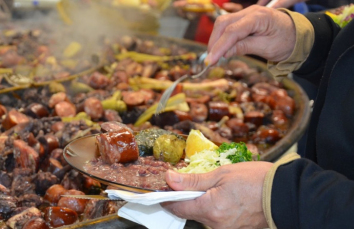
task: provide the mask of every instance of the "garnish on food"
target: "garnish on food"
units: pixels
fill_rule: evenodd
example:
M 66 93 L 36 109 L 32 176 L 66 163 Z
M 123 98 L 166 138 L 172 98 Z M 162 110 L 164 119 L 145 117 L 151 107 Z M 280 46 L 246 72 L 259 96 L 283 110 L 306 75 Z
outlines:
M 188 166 L 184 168 L 178 170 L 178 172 L 187 173 L 202 173 L 209 172 L 217 168 L 221 165 L 232 164 L 240 162 L 252 161 L 252 154 L 247 148 L 246 144 L 242 142 L 238 143 L 233 142 L 231 143 L 224 143 L 215 149 L 204 149 L 190 156 L 190 162 Z M 188 139 L 191 134 L 187 137 L 187 146 L 188 144 Z M 190 132 L 195 131 L 194 129 Z

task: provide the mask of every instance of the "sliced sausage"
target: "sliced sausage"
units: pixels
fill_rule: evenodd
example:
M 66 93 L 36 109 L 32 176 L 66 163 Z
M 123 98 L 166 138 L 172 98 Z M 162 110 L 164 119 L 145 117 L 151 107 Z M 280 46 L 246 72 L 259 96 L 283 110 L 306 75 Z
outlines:
M 227 103 L 223 102 L 216 102 L 212 101 L 211 103 L 210 101 L 208 105 L 209 109 L 209 120 L 214 121 L 219 121 L 225 116 L 231 117 L 230 111 L 229 110 L 229 106 Z
M 62 101 L 55 105 L 55 110 L 54 114 L 60 117 L 74 117 L 76 114 L 76 107 L 71 103 L 64 101 Z
M 190 106 L 190 113 L 192 117 L 192 121 L 197 122 L 203 122 L 207 119 L 208 115 L 208 109 L 206 105 L 205 104 L 197 103 L 191 103 Z
M 286 129 L 288 127 L 289 121 L 284 112 L 280 110 L 275 110 L 272 112 L 271 121 L 277 128 L 283 129 Z
M 97 98 L 91 97 L 89 98 L 87 98 L 84 103 L 84 111 L 93 119 L 100 119 L 103 115 L 103 111 L 104 113 L 103 107 L 101 103 Z
M 106 109 L 108 110 L 104 110 L 104 121 L 109 121 L 107 122 L 111 121 L 122 122 L 122 120 L 118 112 L 114 110 Z
M 175 113 L 179 120 L 179 121 L 192 120 L 192 118 L 190 114 L 190 113 L 182 111 L 176 110 L 172 111 Z
M 30 121 L 30 119 L 26 115 L 19 112 L 13 109 L 14 110 L 10 110 L 5 117 L 6 118 L 2 121 L 2 125 L 5 130 L 7 130 L 17 125 L 22 123 L 26 123 Z
M 274 144 L 279 140 L 281 139 L 281 135 L 280 135 L 279 131 L 274 128 L 263 126 L 261 126 L 252 137 L 253 142 L 258 143 L 263 143 Z
M 248 135 L 249 131 L 249 127 L 241 120 L 234 118 L 232 118 L 226 122 L 226 125 L 231 128 L 233 136 L 236 137 L 244 137 Z
M 53 204 L 57 204 L 62 195 L 64 195 L 67 191 L 62 185 L 56 184 L 47 189 L 47 190 L 45 194 L 44 199 Z
M 264 113 L 263 113 L 259 111 L 251 111 L 247 112 L 244 116 L 244 122 L 252 123 L 256 125 L 257 126 L 259 126 L 263 124 L 264 118 Z
M 98 72 L 95 72 L 90 76 L 88 85 L 95 89 L 104 89 L 110 85 L 111 84 L 111 80 L 109 78 L 102 74 Z
M 34 118 L 40 118 L 47 117 L 49 114 L 49 112 L 47 108 L 42 104 L 36 103 L 31 103 L 26 109 L 24 113 Z
M 131 92 L 126 92 L 122 93 L 123 97 L 123 101 L 125 102 L 128 107 L 128 108 L 132 108 L 136 106 L 138 106 L 144 104 L 145 101 L 144 94 L 139 92 L 140 91 L 135 92 L 129 91 Z
M 5 106 L 4 108 L 4 106 L 0 104 L 0 118 L 7 113 L 7 110 Z

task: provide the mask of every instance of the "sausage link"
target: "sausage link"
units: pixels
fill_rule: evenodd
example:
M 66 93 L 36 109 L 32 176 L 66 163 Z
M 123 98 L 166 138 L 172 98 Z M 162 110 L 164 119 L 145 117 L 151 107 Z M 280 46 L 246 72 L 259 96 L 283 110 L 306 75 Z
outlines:
M 208 103 L 209 109 L 209 120 L 214 121 L 219 121 L 225 116 L 231 117 L 230 111 L 229 110 L 229 106 L 227 103 L 223 102 L 215 102 L 213 101 Z

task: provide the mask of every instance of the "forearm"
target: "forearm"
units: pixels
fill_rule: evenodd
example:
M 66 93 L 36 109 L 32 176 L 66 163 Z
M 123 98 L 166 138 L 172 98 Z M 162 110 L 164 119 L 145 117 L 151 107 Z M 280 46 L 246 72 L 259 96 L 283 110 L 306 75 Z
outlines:
M 351 228 L 354 222 L 352 215 L 354 211 L 354 181 L 348 179 L 344 176 L 336 172 L 324 170 L 314 163 L 308 160 L 300 159 L 281 166 L 277 170 L 274 177 L 271 194 L 271 214 L 277 228 Z
M 308 19 L 302 15 L 285 9 L 278 9 L 284 12 L 290 16 L 292 20 L 295 25 L 296 33 L 296 42 L 293 50 L 290 56 L 285 60 L 279 62 L 275 62 L 269 61 L 268 66 L 269 71 L 275 76 L 283 76 L 288 74 L 300 68 L 309 56 L 314 43 L 314 29 L 312 25 Z

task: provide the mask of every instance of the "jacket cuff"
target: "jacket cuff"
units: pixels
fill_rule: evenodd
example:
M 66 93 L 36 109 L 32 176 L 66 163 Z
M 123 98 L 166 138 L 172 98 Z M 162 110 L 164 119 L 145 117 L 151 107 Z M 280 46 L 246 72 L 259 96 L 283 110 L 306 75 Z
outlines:
M 301 14 L 284 9 L 278 9 L 281 11 L 288 14 L 291 18 L 295 25 L 296 33 L 296 41 L 295 46 L 292 53 L 289 58 L 283 61 L 279 62 L 274 62 L 268 61 L 268 68 L 271 73 L 275 76 L 282 76 L 287 75 L 292 72 L 300 68 L 310 54 L 312 47 L 314 43 L 314 38 L 315 38 L 313 25 L 311 23 L 306 17 Z
M 274 164 L 271 169 L 267 172 L 264 182 L 263 187 L 263 195 L 262 199 L 263 211 L 269 227 L 271 229 L 275 229 L 277 228 L 272 217 L 271 210 L 271 193 L 273 184 L 273 180 L 277 169 L 279 166 L 283 165 L 300 158 L 300 156 L 296 153 L 290 153 L 283 157 L 275 163 Z

